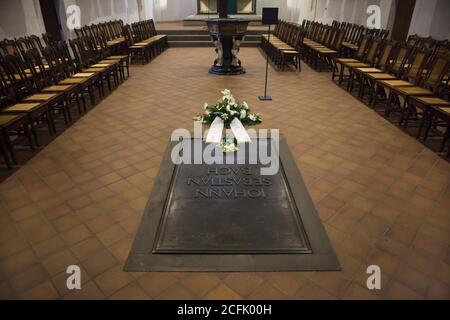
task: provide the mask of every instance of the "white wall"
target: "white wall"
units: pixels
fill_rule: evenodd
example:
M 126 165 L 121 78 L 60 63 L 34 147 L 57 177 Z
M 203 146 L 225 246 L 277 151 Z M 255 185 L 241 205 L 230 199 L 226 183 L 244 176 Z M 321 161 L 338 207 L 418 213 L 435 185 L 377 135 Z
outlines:
M 439 0 L 436 6 L 435 13 L 434 13 L 430 31 L 430 35 L 435 38 L 441 40 L 447 39 L 450 40 L 450 1 L 446 0 Z
M 182 20 L 186 17 L 197 13 L 197 0 L 154 0 L 154 17 L 155 21 L 178 21 Z
M 437 0 L 416 0 L 416 2 L 409 30 L 409 34 L 417 34 L 421 36 L 426 36 L 430 35 L 431 25 L 433 15 L 436 8 Z
M 362 24 L 366 24 L 368 16 L 366 10 L 369 5 L 376 5 L 380 6 L 381 12 L 381 24 L 382 28 L 388 29 L 392 28 L 396 4 L 394 0 L 257 0 L 257 14 L 261 14 L 262 7 L 269 6 L 279 7 L 279 18 L 300 23 L 304 20 L 302 19 L 321 21 L 319 22 L 331 24 L 333 20 Z
M 450 40 L 450 1 L 446 0 L 416 0 L 416 5 L 413 14 L 409 31 L 409 34 L 417 34 L 421 36 L 431 36 L 439 40 L 448 39 Z
M 18 1 L 0 0 L 0 39 L 18 37 L 26 35 L 38 34 L 39 35 L 45 32 L 45 28 L 38 0 L 22 0 Z
M 126 23 L 132 23 L 140 20 L 138 0 L 60 0 L 58 9 L 64 36 L 67 38 L 73 36 L 73 32 L 69 31 L 66 25 L 67 18 L 66 11 L 67 7 L 71 5 L 79 5 L 81 12 L 81 26 L 108 21 L 121 19 Z

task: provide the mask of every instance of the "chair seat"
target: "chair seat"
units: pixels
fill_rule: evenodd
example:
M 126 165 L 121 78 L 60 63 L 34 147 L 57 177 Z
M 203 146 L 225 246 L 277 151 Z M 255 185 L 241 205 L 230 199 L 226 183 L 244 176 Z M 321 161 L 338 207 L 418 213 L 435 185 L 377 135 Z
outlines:
M 319 53 L 326 54 L 337 54 L 338 52 L 334 50 L 328 49 L 323 49 L 317 50 Z
M 86 72 L 92 72 L 96 73 L 101 72 L 106 70 L 108 69 L 104 67 L 100 67 L 96 68 L 93 67 L 91 68 L 84 69 L 81 71 Z
M 54 91 L 63 92 L 71 91 L 74 88 L 76 88 L 76 85 L 54 85 L 42 89 L 43 92 L 50 92 Z
M 87 78 L 91 77 L 95 75 L 95 73 L 89 72 L 90 73 L 85 72 L 81 72 L 79 73 L 74 74 L 70 77 L 73 78 Z
M 6 127 L 19 120 L 23 119 L 24 116 L 23 115 L 5 114 L 0 114 L 0 126 L 2 127 Z
M 7 107 L 3 109 L 2 108 L 2 112 L 12 113 L 17 112 L 30 112 L 35 110 L 42 106 L 43 106 L 43 104 L 39 102 L 34 102 L 36 103 L 18 103 Z
M 348 62 L 350 63 L 345 63 L 342 65 L 353 68 L 362 67 L 369 67 L 369 65 L 365 63 L 359 62 Z
M 57 83 L 62 85 L 67 84 L 81 84 L 89 81 L 89 78 L 68 78 L 63 80 L 59 82 Z
M 105 59 L 100 61 L 96 64 L 116 65 L 114 64 L 120 63 L 120 60 L 122 59 Z
M 353 50 L 356 50 L 360 47 L 357 45 L 346 42 L 343 42 L 342 44 L 343 46 Z
M 365 73 L 381 73 L 382 71 L 382 70 L 375 68 L 367 68 L 361 67 L 363 68 L 358 68 L 354 69 L 358 72 Z
M 403 95 L 430 95 L 434 94 L 430 90 L 420 87 L 416 86 L 412 86 L 410 87 L 398 87 L 394 89 L 395 91 L 396 92 Z
M 390 87 L 396 87 L 409 86 L 413 86 L 415 85 L 411 83 L 403 80 L 383 80 L 378 82 L 380 83 L 378 84 L 384 85 Z
M 112 65 L 113 64 L 103 63 L 96 63 L 98 64 L 91 65 L 90 68 L 95 68 L 104 67 L 108 67 Z
M 352 58 L 337 58 L 335 59 L 334 60 L 334 61 L 342 63 L 349 62 L 358 62 L 360 61 Z
M 59 93 L 38 93 L 40 94 L 35 94 L 24 98 L 24 101 L 48 101 L 59 97 L 63 94 Z
M 365 73 L 366 76 L 373 79 L 378 80 L 385 80 L 396 79 L 395 76 L 385 73 L 375 72 L 377 73 Z
M 428 105 L 434 105 L 441 106 L 439 105 L 446 106 L 450 106 L 450 102 L 446 100 L 439 98 L 435 97 L 431 97 L 425 96 L 427 97 L 422 97 L 418 96 L 420 97 L 415 97 L 412 99 L 416 100 L 421 103 Z
M 114 59 L 112 60 L 119 59 L 127 59 L 129 58 L 128 55 L 120 55 L 116 56 L 110 56 L 105 59 L 107 60 Z
M 433 107 L 437 110 L 440 111 L 446 115 L 446 117 L 450 117 L 450 107 L 442 107 L 436 106 L 438 107 Z

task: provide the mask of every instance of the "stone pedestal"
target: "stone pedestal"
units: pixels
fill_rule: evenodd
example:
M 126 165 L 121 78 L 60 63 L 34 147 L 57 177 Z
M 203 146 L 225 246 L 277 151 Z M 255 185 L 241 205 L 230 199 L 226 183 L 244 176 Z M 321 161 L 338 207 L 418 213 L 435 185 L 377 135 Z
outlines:
M 244 19 L 219 18 L 217 19 L 207 19 L 206 21 L 211 36 L 214 42 L 216 48 L 217 56 L 212 67 L 210 68 L 209 72 L 213 74 L 222 75 L 236 75 L 245 73 L 245 70 L 242 66 L 241 62 L 237 56 L 239 51 L 242 40 L 246 33 L 249 21 Z

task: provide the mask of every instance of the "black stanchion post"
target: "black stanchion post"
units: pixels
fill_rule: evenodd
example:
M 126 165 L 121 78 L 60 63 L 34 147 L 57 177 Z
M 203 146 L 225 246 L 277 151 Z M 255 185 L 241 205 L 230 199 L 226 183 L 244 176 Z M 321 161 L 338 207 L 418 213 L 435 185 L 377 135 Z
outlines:
M 267 53 L 266 54 L 266 64 L 265 79 L 265 83 L 264 96 L 259 96 L 258 98 L 262 101 L 268 101 L 272 100 L 272 98 L 271 96 L 267 96 L 268 75 L 269 59 L 269 57 Z M 268 30 L 268 41 L 270 44 L 270 36 L 271 30 L 271 26 L 269 23 Z
M 278 21 L 278 8 L 263 8 L 263 12 L 262 23 L 264 24 L 268 24 L 268 38 L 267 40 L 270 46 L 271 28 L 271 24 L 276 24 Z M 269 61 L 269 57 L 266 51 L 266 64 L 265 81 L 264 94 L 265 95 L 257 97 L 262 101 L 268 101 L 272 100 L 272 97 L 267 95 L 268 77 Z

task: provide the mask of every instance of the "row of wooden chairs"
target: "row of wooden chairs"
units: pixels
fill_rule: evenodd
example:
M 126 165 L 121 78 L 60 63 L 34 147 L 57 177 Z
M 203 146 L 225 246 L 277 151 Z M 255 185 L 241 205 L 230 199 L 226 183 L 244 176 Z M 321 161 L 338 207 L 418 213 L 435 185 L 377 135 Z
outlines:
M 41 49 L 34 47 L 22 52 L 14 51 L 0 55 L 0 151 L 8 168 L 18 164 L 16 153 L 17 146 L 21 146 L 25 137 L 31 151 L 39 148 L 40 144 L 38 132 L 47 127 L 49 136 L 54 136 L 57 131 L 56 121 L 64 120 L 64 127 L 70 124 L 73 120 L 73 108 L 77 109 L 80 116 L 87 111 L 87 105 L 85 97 L 89 97 L 92 107 L 105 93 L 105 86 L 113 90 L 112 82 L 117 87 L 123 79 L 124 72 L 119 71 L 123 68 L 122 60 L 112 56 L 106 57 L 98 55 L 98 50 L 91 47 L 88 39 L 78 38 L 63 42 L 54 42 L 49 46 L 42 45 Z
M 330 69 L 334 67 L 333 62 L 335 57 L 347 56 L 349 55 L 353 56 L 355 51 L 357 53 L 363 37 L 377 37 L 381 39 L 386 39 L 389 33 L 387 30 L 377 29 L 371 29 L 358 25 L 335 21 L 330 25 L 304 20 L 302 24 L 305 35 L 302 45 L 303 56 L 306 62 L 316 69 Z
M 394 112 L 399 115 L 398 125 L 406 129 L 409 122 L 415 119 L 418 124 L 417 138 L 426 141 L 431 128 L 445 127 L 440 152 L 444 152 L 446 144 L 450 137 L 450 113 L 449 90 L 450 52 L 444 45 L 435 50 L 416 41 L 413 46 L 411 41 L 401 43 L 386 40 L 376 37 L 364 36 L 354 58 L 334 58 L 336 70 L 333 70 L 332 80 L 338 75 L 338 84 L 346 83 L 347 90 L 352 93 L 356 87 L 358 96 L 363 102 L 367 91 L 369 107 L 378 108 L 381 104 L 385 116 L 390 117 Z M 450 147 L 446 154 L 450 155 Z
M 297 71 L 301 72 L 301 67 L 300 44 L 301 44 L 303 35 L 301 26 L 297 24 L 285 21 L 280 21 L 276 26 L 273 34 L 263 34 L 261 40 L 261 48 L 274 64 L 284 71 L 286 66 L 293 65 Z
M 151 18 L 150 20 L 142 21 L 134 23 L 130 26 L 126 26 L 125 31 L 126 37 L 131 45 L 129 47 L 132 61 L 139 61 L 143 64 L 148 63 L 152 59 L 162 53 L 168 46 L 168 39 L 167 35 L 157 33 L 154 22 Z
M 110 54 L 123 55 L 128 53 L 127 49 L 129 45 L 126 40 L 124 33 L 124 25 L 122 20 L 118 20 L 116 21 L 112 21 L 96 24 L 85 26 L 79 29 L 75 29 L 75 33 L 78 38 L 87 38 L 91 40 L 95 46 L 102 49 L 107 48 Z
M 93 60 L 101 60 L 110 57 L 121 61 L 122 67 L 120 69 L 122 77 L 125 77 L 124 70 L 126 70 L 128 78 L 130 71 L 130 57 L 128 48 L 129 44 L 125 37 L 123 35 L 124 26 L 122 20 L 114 21 L 87 26 L 74 30 L 77 37 L 85 46 L 85 51 L 90 53 Z
M 305 36 L 302 43 L 302 51 L 304 60 L 315 69 L 321 69 L 323 68 L 328 69 L 332 67 L 333 58 L 340 55 L 345 34 L 345 30 L 339 25 L 330 26 L 319 24 L 316 32 L 313 33 L 305 31 L 305 34 L 309 34 L 313 37 L 311 38 Z

